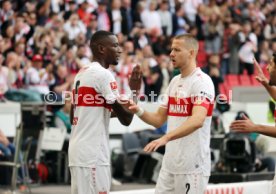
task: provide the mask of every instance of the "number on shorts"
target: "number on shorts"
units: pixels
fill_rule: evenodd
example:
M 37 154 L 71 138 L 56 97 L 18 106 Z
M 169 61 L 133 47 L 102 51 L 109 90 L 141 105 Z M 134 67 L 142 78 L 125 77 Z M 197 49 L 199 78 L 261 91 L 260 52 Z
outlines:
M 187 188 L 186 193 L 187 194 L 188 194 L 188 193 L 190 189 L 190 184 L 188 182 L 186 185 L 186 190 Z

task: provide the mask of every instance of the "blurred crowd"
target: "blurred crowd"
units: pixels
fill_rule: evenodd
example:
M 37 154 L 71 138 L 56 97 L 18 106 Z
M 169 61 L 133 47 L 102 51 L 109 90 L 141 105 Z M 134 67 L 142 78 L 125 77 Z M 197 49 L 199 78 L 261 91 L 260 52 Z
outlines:
M 121 94 L 128 93 L 128 77 L 134 65 L 140 64 L 143 71 L 143 83 L 142 92 L 146 97 L 152 92 L 159 94 L 164 91 L 173 75 L 177 74 L 170 62 L 169 56 L 171 38 L 176 35 L 187 33 L 193 34 L 200 41 L 199 64 L 213 79 L 218 93 L 218 84 L 222 82 L 225 74 L 254 74 L 253 56 L 259 61 L 262 66 L 266 65 L 272 52 L 276 52 L 276 1 L 268 0 L 122 0 L 0 0 L 0 100 L 8 90 L 17 90 L 22 89 L 44 95 L 52 91 L 56 92 L 60 100 L 62 91 L 71 90 L 72 83 L 75 75 L 82 66 L 92 59 L 93 55 L 89 47 L 90 38 L 96 30 L 105 30 L 110 31 L 117 35 L 123 51 L 119 65 L 111 68 L 117 80 Z

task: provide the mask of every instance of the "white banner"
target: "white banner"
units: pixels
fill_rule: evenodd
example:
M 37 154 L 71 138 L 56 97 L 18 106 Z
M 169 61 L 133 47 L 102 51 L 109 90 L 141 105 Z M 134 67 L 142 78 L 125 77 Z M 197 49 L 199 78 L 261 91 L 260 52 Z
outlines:
M 270 194 L 272 182 L 270 181 L 258 181 L 254 182 L 249 182 L 225 184 L 208 185 L 207 192 L 206 190 L 204 194 Z M 149 189 L 147 190 L 124 191 L 118 192 L 111 192 L 111 194 L 154 194 L 154 189 Z
M 65 129 L 55 128 L 51 127 L 49 128 L 45 128 L 43 131 L 43 133 L 41 145 L 41 149 L 44 150 L 60 151 L 62 149 L 66 134 L 67 133 Z

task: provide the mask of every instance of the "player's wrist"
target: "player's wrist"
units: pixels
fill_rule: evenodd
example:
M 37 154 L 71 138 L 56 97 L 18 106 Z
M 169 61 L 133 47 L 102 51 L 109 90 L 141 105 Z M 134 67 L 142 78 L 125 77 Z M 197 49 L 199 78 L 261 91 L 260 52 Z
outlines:
M 171 138 L 169 135 L 170 134 L 167 134 L 162 137 L 167 141 L 165 142 L 169 142 Z
M 143 108 L 139 107 L 137 112 L 135 114 L 139 117 L 140 117 L 144 114 L 145 110 Z
M 251 130 L 251 132 L 256 133 L 261 133 L 262 132 L 261 129 L 261 125 L 256 124 L 258 125 L 254 124 Z

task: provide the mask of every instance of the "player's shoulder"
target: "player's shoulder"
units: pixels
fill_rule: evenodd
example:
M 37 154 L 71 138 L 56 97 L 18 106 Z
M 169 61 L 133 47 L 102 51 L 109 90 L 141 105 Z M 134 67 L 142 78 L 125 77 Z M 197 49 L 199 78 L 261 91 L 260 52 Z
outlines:
M 178 80 L 181 79 L 181 74 L 175 76 L 171 79 L 170 84 L 171 85 L 172 85 L 176 83 L 177 83 Z
M 200 69 L 201 68 L 197 68 L 195 72 L 192 76 L 192 80 L 195 82 L 204 83 L 209 84 L 207 83 L 212 83 L 211 77 Z
M 97 62 L 92 62 L 82 67 L 78 73 L 79 75 L 86 76 L 91 76 L 92 73 L 93 75 L 93 77 L 105 76 L 109 76 L 111 74 L 109 70 L 107 69 L 106 69 Z

